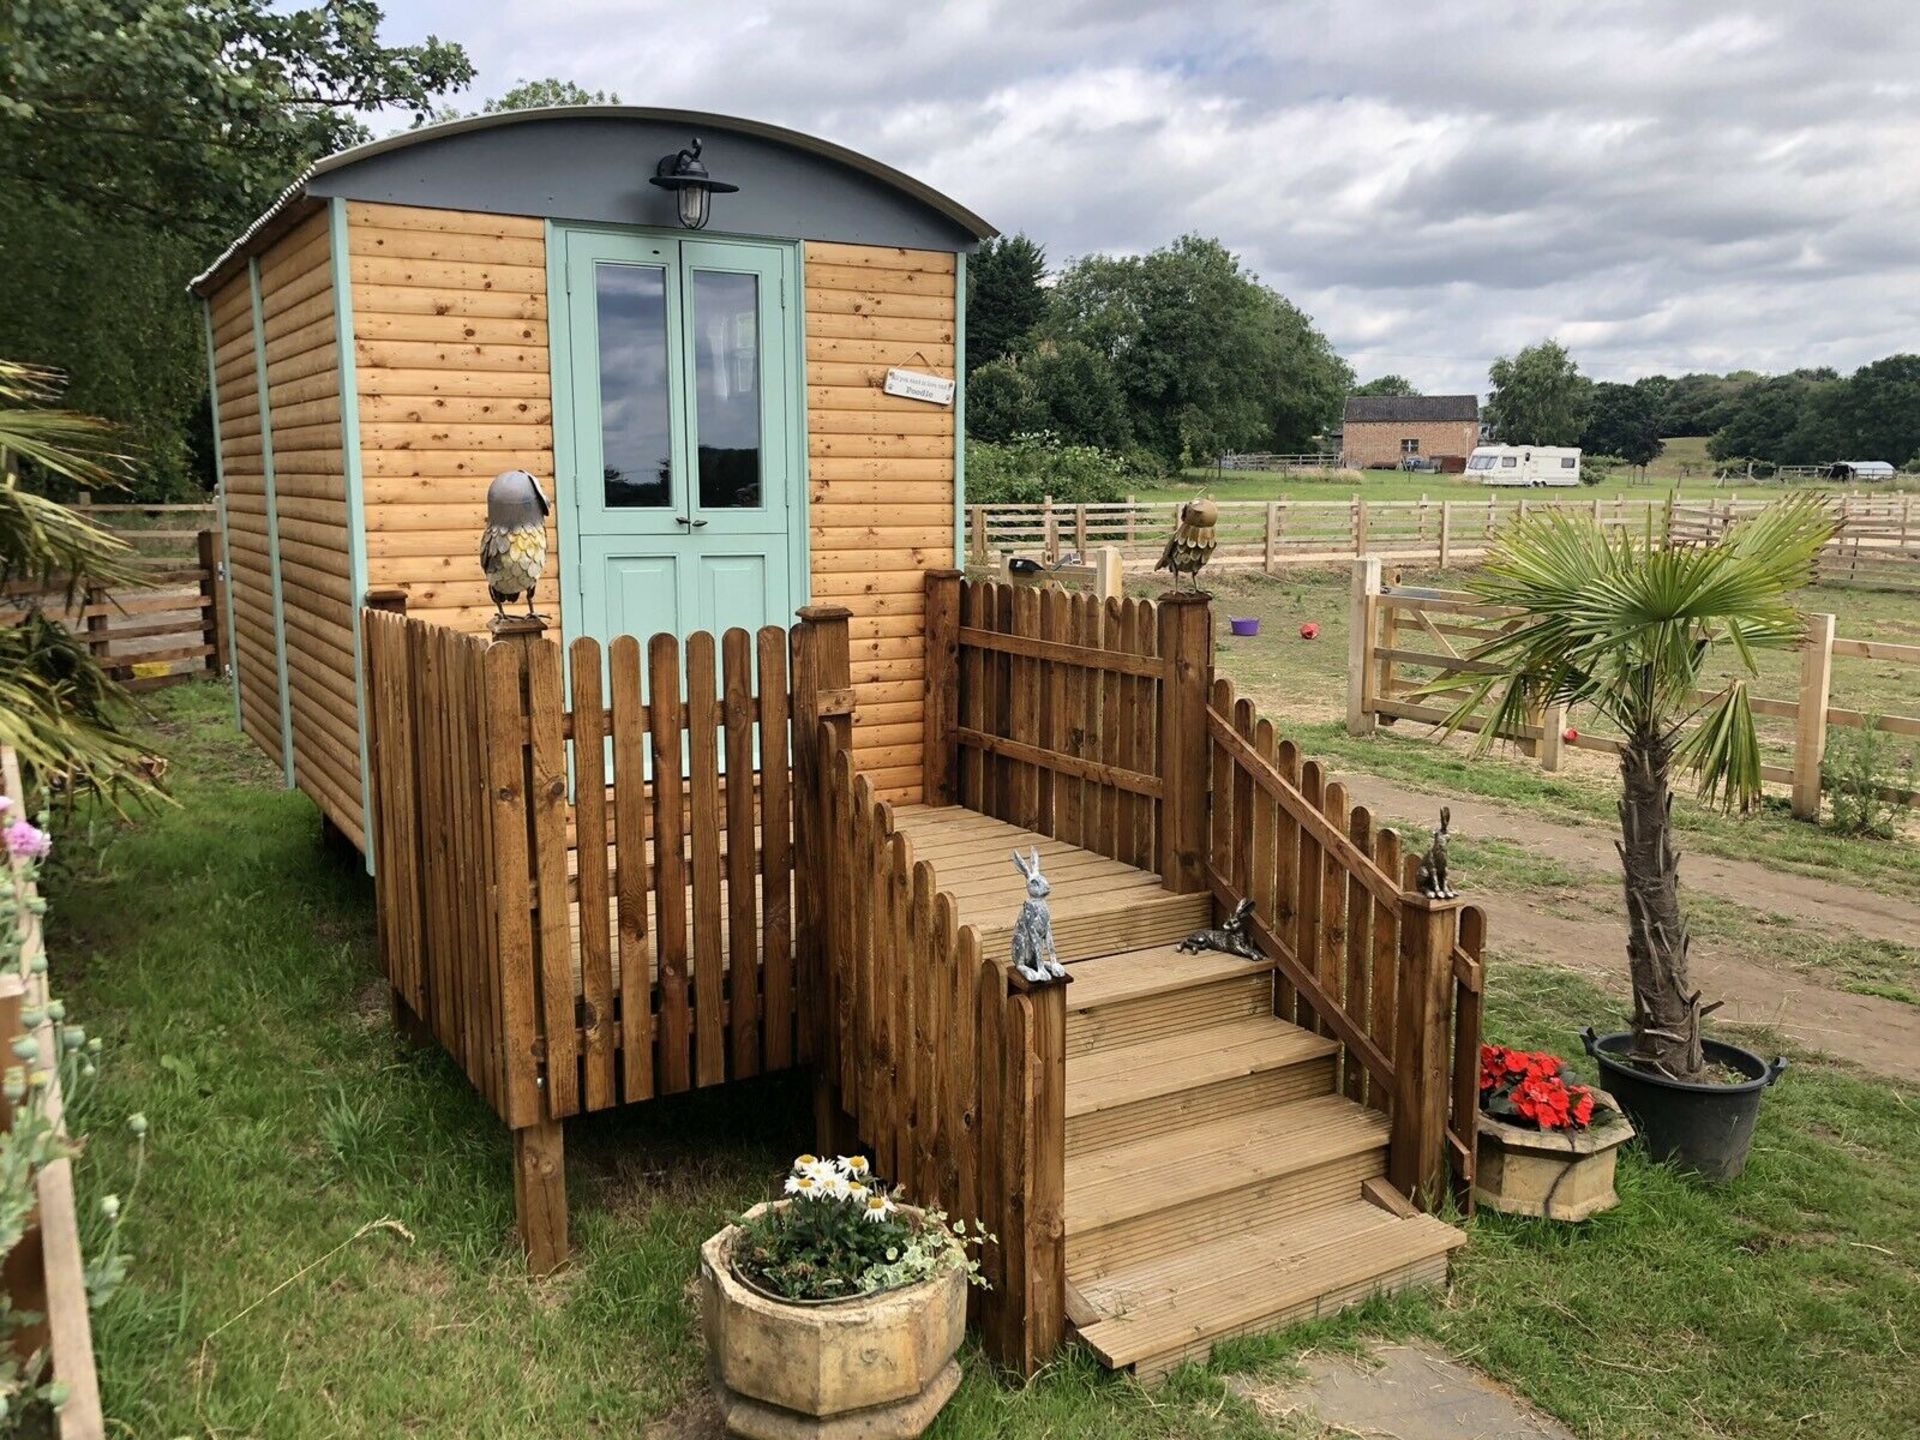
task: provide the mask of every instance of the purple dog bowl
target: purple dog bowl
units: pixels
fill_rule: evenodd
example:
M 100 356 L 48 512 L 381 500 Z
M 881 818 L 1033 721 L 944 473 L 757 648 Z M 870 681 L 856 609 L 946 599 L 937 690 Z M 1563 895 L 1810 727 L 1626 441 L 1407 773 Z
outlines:
M 1229 622 L 1231 633 L 1235 636 L 1247 637 L 1258 635 L 1260 627 L 1260 622 L 1258 618 L 1230 618 Z

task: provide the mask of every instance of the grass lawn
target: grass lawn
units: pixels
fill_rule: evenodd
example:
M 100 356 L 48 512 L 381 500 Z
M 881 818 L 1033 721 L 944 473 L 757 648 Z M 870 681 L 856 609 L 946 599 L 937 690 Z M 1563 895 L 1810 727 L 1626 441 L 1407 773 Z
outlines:
M 134 1277 L 98 1321 L 107 1404 L 123 1435 L 468 1436 L 695 1434 L 703 1361 L 690 1282 L 698 1240 L 766 1190 L 788 1156 L 810 1140 L 805 1081 L 787 1076 L 572 1123 L 568 1141 L 576 1263 L 547 1283 L 529 1283 L 512 1247 L 507 1134 L 443 1057 L 397 1046 L 373 955 L 371 889 L 357 868 L 319 850 L 315 814 L 231 728 L 225 691 L 195 685 L 156 700 L 156 743 L 172 754 L 179 806 L 127 824 L 86 816 L 62 833 L 49 879 L 55 978 L 77 1017 L 108 1041 L 98 1112 L 145 1111 L 152 1123 L 150 1161 L 126 1220 Z M 1229 1370 L 1284 1371 L 1303 1347 L 1423 1333 L 1484 1368 L 1589 1437 L 1898 1437 L 1920 1432 L 1920 1093 L 1824 1064 L 1803 1064 L 1769 1097 L 1748 1176 L 1713 1193 L 1628 1154 L 1621 1170 L 1622 1208 L 1577 1230 L 1482 1216 L 1446 1295 L 1381 1305 L 1291 1334 L 1244 1341 L 1150 1393 L 1070 1351 L 1029 1385 L 999 1383 L 978 1354 L 936 1437 L 1249 1437 L 1274 1434 L 1223 1382 Z M 1607 1019 L 1607 1004 L 1581 981 L 1495 953 L 1490 970 L 1490 1036 L 1571 1051 L 1578 1026 Z M 88 1194 L 130 1189 L 130 1156 L 117 1127 L 101 1121 L 82 1173 Z

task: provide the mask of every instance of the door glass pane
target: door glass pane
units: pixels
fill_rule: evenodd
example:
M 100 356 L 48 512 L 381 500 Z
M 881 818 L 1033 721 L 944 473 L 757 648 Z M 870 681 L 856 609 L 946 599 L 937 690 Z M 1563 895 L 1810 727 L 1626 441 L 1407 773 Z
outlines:
M 694 270 L 691 283 L 700 507 L 705 508 L 758 508 L 762 505 L 760 358 L 758 278 L 751 274 Z
M 602 263 L 595 265 L 599 350 L 604 505 L 609 508 L 664 507 L 673 504 L 668 377 L 669 358 L 665 270 L 657 266 Z

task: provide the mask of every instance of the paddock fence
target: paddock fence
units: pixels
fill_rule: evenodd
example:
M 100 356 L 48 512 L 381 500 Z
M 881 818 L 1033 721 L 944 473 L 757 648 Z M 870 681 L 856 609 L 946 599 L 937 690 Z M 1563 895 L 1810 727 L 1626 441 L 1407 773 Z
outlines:
M 1383 582 L 1379 560 L 1369 557 L 1354 561 L 1349 617 L 1350 639 L 1347 726 L 1350 735 L 1373 734 L 1379 725 L 1405 720 L 1440 726 L 1474 678 L 1497 668 L 1475 657 L 1476 649 L 1521 624 L 1521 611 L 1489 604 L 1470 593 Z M 1920 665 L 1920 645 L 1836 636 L 1832 613 L 1809 613 L 1791 695 L 1753 695 L 1748 702 L 1758 718 L 1786 722 L 1790 733 L 1771 749 L 1785 749 L 1785 763 L 1763 763 L 1763 780 L 1791 788 L 1792 813 L 1803 819 L 1818 818 L 1824 758 L 1833 729 L 1873 730 L 1900 737 L 1920 737 L 1920 716 L 1869 712 L 1832 704 L 1835 660 L 1863 660 L 1894 666 Z M 1517 729 L 1500 734 L 1551 772 L 1561 768 L 1565 747 L 1618 755 L 1619 737 L 1567 729 L 1564 709 L 1544 706 Z M 1883 786 L 1883 797 L 1899 803 L 1920 803 L 1920 792 Z M 1486 728 L 1486 717 L 1475 713 L 1460 728 L 1476 734 Z
M 1543 510 L 1591 516 L 1597 524 L 1661 543 L 1713 543 L 1735 521 L 1763 510 L 1770 500 L 1740 498 L 1737 492 L 1707 500 L 1679 500 L 1671 491 L 1665 498 L 1586 498 L 1569 490 L 1514 493 L 1489 489 L 1483 497 L 1377 501 L 1355 496 L 1345 500 L 1220 501 L 1213 569 L 1278 573 L 1292 565 L 1328 565 L 1370 555 L 1388 562 L 1443 570 L 1482 560 L 1500 531 L 1517 519 Z M 1117 549 L 1125 570 L 1151 571 L 1178 518 L 1181 501 L 969 506 L 965 534 L 970 565 L 994 568 L 1009 554 L 1031 555 L 1044 564 L 1083 563 L 1103 546 Z M 1920 590 L 1920 517 L 1913 494 L 1852 494 L 1831 497 L 1837 535 L 1822 557 L 1820 577 L 1830 583 Z

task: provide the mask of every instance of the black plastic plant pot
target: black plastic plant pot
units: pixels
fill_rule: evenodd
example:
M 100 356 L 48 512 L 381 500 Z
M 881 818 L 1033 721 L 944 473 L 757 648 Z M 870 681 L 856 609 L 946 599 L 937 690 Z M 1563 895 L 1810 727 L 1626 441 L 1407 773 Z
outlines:
M 1774 1084 L 1788 1066 L 1785 1057 L 1768 1064 L 1751 1051 L 1717 1041 L 1703 1041 L 1706 1058 L 1749 1077 L 1737 1084 L 1705 1084 L 1676 1081 L 1625 1060 L 1633 1041 L 1630 1031 L 1598 1037 L 1590 1026 L 1582 1035 L 1586 1050 L 1602 1071 L 1603 1085 L 1633 1122 L 1650 1156 L 1691 1172 L 1709 1182 L 1723 1183 L 1740 1177 L 1746 1163 L 1763 1092 Z

